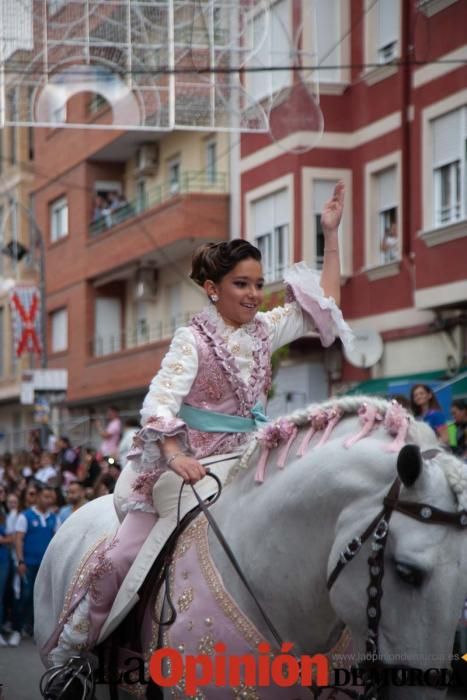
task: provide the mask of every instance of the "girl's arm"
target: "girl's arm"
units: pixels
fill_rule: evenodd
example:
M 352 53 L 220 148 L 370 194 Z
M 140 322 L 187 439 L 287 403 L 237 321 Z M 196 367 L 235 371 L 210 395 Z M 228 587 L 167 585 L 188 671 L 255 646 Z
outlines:
M 344 193 L 345 189 L 343 181 L 339 181 L 336 185 L 333 196 L 324 206 L 321 217 L 321 223 L 325 239 L 323 266 L 321 276 L 321 285 L 326 296 L 333 298 L 338 306 L 340 305 L 340 269 L 339 252 L 338 229 L 342 217 L 344 202 Z
M 285 273 L 285 281 L 293 302 L 259 315 L 268 327 L 272 351 L 302 336 L 311 331 L 318 332 L 324 347 L 330 346 L 338 336 L 346 347 L 351 347 L 353 340 L 353 333 L 344 320 L 338 305 L 340 301 L 340 269 L 338 245 L 338 228 L 342 217 L 344 201 L 344 185 L 341 181 L 336 184 L 333 196 L 324 206 L 321 219 L 325 240 L 325 252 L 322 273 L 311 269 L 303 262 L 294 265 Z

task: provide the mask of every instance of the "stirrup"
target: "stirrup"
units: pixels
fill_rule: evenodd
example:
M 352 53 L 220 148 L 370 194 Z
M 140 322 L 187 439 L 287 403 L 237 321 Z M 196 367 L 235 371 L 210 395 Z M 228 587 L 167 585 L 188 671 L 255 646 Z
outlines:
M 44 673 L 40 680 L 40 690 L 42 698 L 46 700 L 93 700 L 95 696 L 95 685 L 96 685 L 94 672 L 97 665 L 96 657 L 89 655 L 84 656 L 75 656 L 71 657 L 63 664 L 53 666 Z

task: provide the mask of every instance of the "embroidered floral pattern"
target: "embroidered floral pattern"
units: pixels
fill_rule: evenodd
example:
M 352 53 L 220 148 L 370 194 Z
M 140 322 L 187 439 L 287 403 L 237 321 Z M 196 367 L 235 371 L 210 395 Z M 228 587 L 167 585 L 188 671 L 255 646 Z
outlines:
M 228 348 L 225 340 L 222 336 L 222 329 L 225 328 L 225 323 L 216 311 L 209 307 L 193 317 L 191 324 L 208 343 L 222 367 L 239 404 L 239 415 L 247 416 L 262 393 L 267 393 L 271 384 L 270 350 L 268 333 L 264 323 L 257 319 L 244 326 L 242 330 L 258 340 L 253 346 L 253 364 L 248 385 L 243 381 L 235 358 Z
M 102 597 L 102 593 L 99 589 L 99 582 L 102 577 L 114 569 L 114 565 L 110 557 L 108 557 L 108 552 L 115 547 L 118 541 L 118 538 L 114 537 L 112 541 L 98 554 L 96 563 L 89 573 L 88 581 L 89 585 L 89 591 L 91 596 L 95 602 L 99 602 Z

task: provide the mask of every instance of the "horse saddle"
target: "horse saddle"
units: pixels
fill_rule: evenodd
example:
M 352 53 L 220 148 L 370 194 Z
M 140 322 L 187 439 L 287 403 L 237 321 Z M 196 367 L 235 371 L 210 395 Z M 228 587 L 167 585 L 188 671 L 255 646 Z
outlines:
M 168 470 L 162 474 L 154 486 L 153 493 L 154 506 L 159 517 L 142 546 L 135 560 L 129 570 L 120 588 L 98 638 L 98 644 L 104 641 L 119 625 L 139 599 L 138 592 L 151 568 L 177 524 L 177 514 L 180 491 L 183 481 L 174 471 Z M 123 505 L 129 497 L 132 485 L 138 475 L 128 463 L 119 477 L 114 494 L 114 503 L 120 522 L 125 515 Z M 200 460 L 202 464 L 209 467 L 211 472 L 217 476 L 224 485 L 237 460 L 232 457 L 239 457 L 241 453 L 236 454 L 230 453 Z M 182 518 L 199 504 L 190 487 L 185 485 L 180 498 L 180 517 Z M 214 495 L 218 489 L 217 483 L 208 476 L 198 482 L 195 488 L 201 498 L 206 499 Z

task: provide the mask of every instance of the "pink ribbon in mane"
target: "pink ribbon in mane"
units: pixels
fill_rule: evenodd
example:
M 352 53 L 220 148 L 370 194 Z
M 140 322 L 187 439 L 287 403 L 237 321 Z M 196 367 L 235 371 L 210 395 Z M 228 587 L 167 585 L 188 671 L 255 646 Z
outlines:
M 327 424 L 323 434 L 316 446 L 316 448 L 322 447 L 328 440 L 330 436 L 332 431 L 341 418 L 343 414 L 342 410 L 338 408 L 330 408 L 325 411 L 326 414 Z
M 315 409 L 309 416 L 310 428 L 305 434 L 303 439 L 297 452 L 297 456 L 304 456 L 308 448 L 311 439 L 317 431 L 324 429 L 326 425 L 327 419 L 326 412 L 322 409 Z
M 380 422 L 383 418 L 374 405 L 363 403 L 358 412 L 362 426 L 361 430 L 356 434 L 346 439 L 343 444 L 344 448 L 349 448 L 361 439 L 368 435 L 374 427 L 376 422 Z
M 255 474 L 255 481 L 261 483 L 264 481 L 265 471 L 268 458 L 271 450 L 279 446 L 282 442 L 287 441 L 279 458 L 278 467 L 283 467 L 290 447 L 297 432 L 297 427 L 291 422 L 285 418 L 281 418 L 262 429 L 259 434 L 258 441 L 262 445 L 262 449 L 257 466 Z M 283 464 L 279 464 L 283 453 L 285 453 Z
M 405 408 L 400 405 L 396 400 L 393 400 L 386 414 L 384 421 L 384 426 L 390 435 L 395 436 L 395 439 L 389 444 L 384 445 L 383 450 L 389 452 L 399 452 L 406 442 L 409 425 L 409 416 Z

